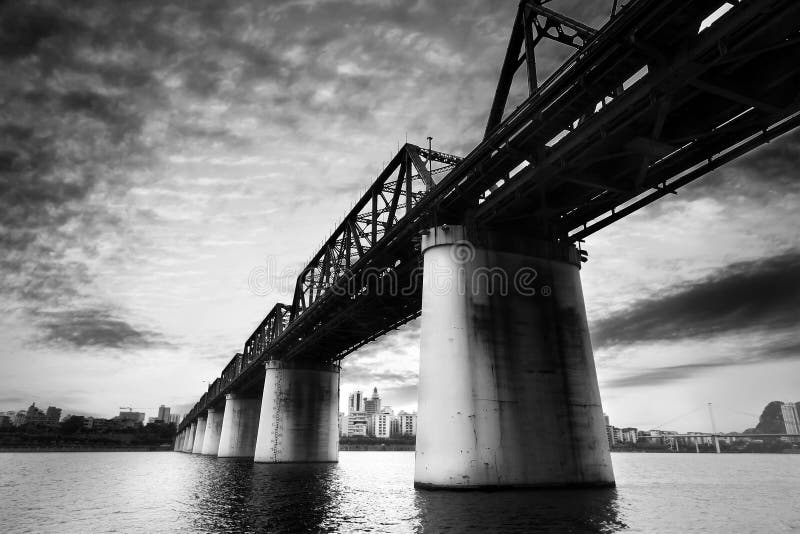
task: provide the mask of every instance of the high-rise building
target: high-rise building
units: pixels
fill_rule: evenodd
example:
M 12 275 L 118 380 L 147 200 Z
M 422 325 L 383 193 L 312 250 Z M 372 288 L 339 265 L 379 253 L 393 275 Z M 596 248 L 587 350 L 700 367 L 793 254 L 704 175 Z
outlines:
M 796 405 L 790 402 L 786 402 L 781 404 L 781 414 L 785 429 L 785 434 L 800 434 L 800 419 L 798 416 Z
M 171 408 L 166 406 L 162 404 L 159 406 L 157 418 L 158 419 L 165 423 L 170 423 L 170 414 Z
M 364 399 L 364 412 L 369 416 L 377 414 L 381 411 L 381 400 L 379 395 L 377 391 L 377 387 L 375 387 L 372 394 L 371 399 Z
M 179 424 L 181 419 L 181 415 L 176 413 L 174 414 L 170 414 L 169 417 L 169 422 L 172 423 Z

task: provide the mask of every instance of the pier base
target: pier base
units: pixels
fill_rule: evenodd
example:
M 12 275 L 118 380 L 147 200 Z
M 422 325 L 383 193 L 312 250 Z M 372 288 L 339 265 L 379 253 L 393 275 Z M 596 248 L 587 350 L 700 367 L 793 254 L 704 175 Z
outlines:
M 418 432 L 416 446 L 415 486 L 426 488 L 473 488 L 595 486 L 613 486 L 614 481 L 579 274 L 579 256 L 574 247 L 496 234 L 482 235 L 480 247 L 468 243 L 463 226 L 431 228 L 422 241 L 424 261 L 419 388 Z
M 223 419 L 223 412 L 209 407 L 207 414 L 207 418 L 201 454 L 206 455 L 218 455 Z
M 206 418 L 202 417 L 198 417 L 196 423 L 196 428 L 194 441 L 192 449 L 192 454 L 201 454 L 204 439 L 204 435 L 206 430 Z
M 253 457 L 255 450 L 261 401 L 257 398 L 245 398 L 236 394 L 227 394 L 218 450 L 218 457 Z
M 191 453 L 193 448 L 194 443 L 194 439 L 196 431 L 196 422 L 192 422 L 190 426 L 187 430 L 186 438 L 184 442 L 184 446 L 183 447 L 182 452 Z
M 266 373 L 256 448 L 254 458 L 256 462 L 280 463 L 287 462 L 338 462 L 338 416 L 339 394 L 339 367 L 335 365 L 315 365 L 304 363 L 269 361 L 266 365 Z

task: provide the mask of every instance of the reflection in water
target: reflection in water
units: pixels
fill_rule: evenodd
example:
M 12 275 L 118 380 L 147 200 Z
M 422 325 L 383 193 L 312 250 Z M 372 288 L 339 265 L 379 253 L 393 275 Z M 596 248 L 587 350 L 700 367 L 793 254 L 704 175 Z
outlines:
M 193 525 L 195 530 L 205 532 L 330 532 L 359 530 L 437 532 L 483 532 L 487 531 L 524 532 L 535 530 L 565 530 L 603 532 L 615 532 L 626 527 L 618 516 L 617 493 L 616 489 L 484 491 L 439 491 L 413 490 L 408 480 L 394 486 L 399 490 L 387 492 L 385 474 L 369 468 L 371 462 L 360 465 L 314 464 L 254 464 L 251 460 L 203 458 L 196 471 Z M 365 454 L 357 459 L 370 460 Z
M 590 489 L 567 489 L 459 492 L 417 490 L 416 495 L 416 504 L 419 509 L 420 525 L 419 532 L 520 532 L 543 531 L 616 532 L 627 527 L 619 518 L 617 489 L 594 488 Z
M 252 492 L 253 496 L 251 504 L 256 532 L 293 532 L 306 531 L 315 532 L 323 530 L 322 526 L 328 517 L 337 513 L 334 503 L 340 490 L 336 475 L 337 465 L 328 463 L 318 464 L 254 464 L 253 469 Z
M 613 532 L 630 527 L 631 531 L 772 532 L 800 530 L 800 511 L 796 504 L 800 487 L 800 454 L 614 454 L 617 489 L 487 492 L 426 491 L 413 489 L 414 452 L 342 452 L 339 464 L 253 464 L 252 460 L 219 459 L 178 453 L 147 452 L 67 453 L 10 453 L 0 454 L 0 499 L 8 513 L 0 515 L 0 533 L 33 532 L 122 532 L 136 534 L 290 532 L 521 532 L 542 531 Z
M 335 464 L 254 464 L 252 459 L 221 459 L 209 458 L 198 472 L 200 476 L 196 482 L 196 500 L 195 529 L 204 532 L 276 532 L 321 531 L 326 518 L 335 513 L 332 504 L 336 497 Z
M 193 490 L 195 499 L 192 503 L 196 513 L 191 514 L 196 531 L 215 532 L 247 532 L 253 530 L 249 504 L 252 496 L 253 461 L 246 459 L 222 459 L 202 457 L 194 472 L 197 476 Z

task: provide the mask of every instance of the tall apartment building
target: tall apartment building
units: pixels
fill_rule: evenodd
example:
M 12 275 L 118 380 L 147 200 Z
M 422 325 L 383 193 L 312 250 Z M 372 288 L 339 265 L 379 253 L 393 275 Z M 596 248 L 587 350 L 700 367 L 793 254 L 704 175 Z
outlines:
M 400 411 L 397 416 L 399 424 L 399 435 L 416 435 L 417 425 L 417 412 L 409 413 L 404 411 Z
M 372 415 L 373 424 L 372 425 L 374 436 L 380 438 L 388 438 L 393 435 L 395 416 L 391 407 L 385 407 L 378 413 Z
M 785 428 L 786 434 L 800 434 L 800 421 L 795 403 L 786 402 L 781 404 L 781 414 Z

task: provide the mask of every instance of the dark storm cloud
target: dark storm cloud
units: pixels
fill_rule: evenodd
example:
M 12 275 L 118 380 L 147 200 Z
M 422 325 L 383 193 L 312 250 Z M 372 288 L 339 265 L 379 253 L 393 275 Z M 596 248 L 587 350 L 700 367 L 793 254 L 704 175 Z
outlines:
M 716 364 L 690 364 L 673 366 L 661 367 L 627 375 L 623 377 L 616 378 L 603 383 L 604 387 L 620 388 L 629 387 L 641 387 L 658 386 L 671 382 L 687 378 L 699 373 L 727 365 L 722 363 Z
M 749 350 L 745 353 L 733 353 L 724 359 L 700 363 L 695 363 L 660 367 L 637 371 L 604 382 L 604 386 L 620 388 L 627 387 L 642 387 L 657 386 L 671 382 L 690 378 L 698 374 L 723 368 L 730 367 L 757 364 L 767 361 L 777 362 L 796 359 L 800 358 L 800 341 L 793 340 L 791 334 L 788 340 L 772 339 L 763 339 L 760 346 Z
M 58 8 L 51 6 L 47 7 L 26 2 L 7 1 L 0 4 L 0 59 L 14 59 L 26 57 L 36 52 L 41 42 L 55 35 L 76 29 L 77 25 L 73 22 L 66 20 Z
M 154 332 L 138 328 L 119 318 L 111 310 L 87 308 L 77 310 L 58 312 L 42 312 L 39 325 L 42 329 L 40 342 L 56 346 L 67 346 L 80 349 L 87 348 L 131 349 L 146 348 L 159 345 L 165 345 L 160 335 Z
M 634 302 L 628 309 L 596 322 L 592 330 L 592 339 L 597 348 L 646 342 L 691 339 L 704 339 L 714 336 L 750 331 L 780 331 L 800 326 L 800 252 L 792 251 L 781 255 L 756 261 L 735 263 L 699 281 L 686 284 Z

